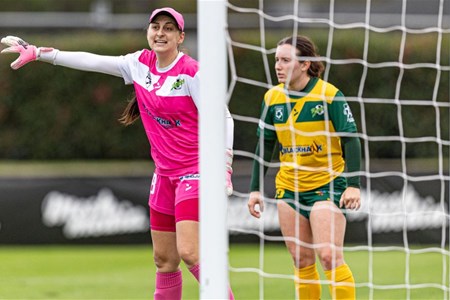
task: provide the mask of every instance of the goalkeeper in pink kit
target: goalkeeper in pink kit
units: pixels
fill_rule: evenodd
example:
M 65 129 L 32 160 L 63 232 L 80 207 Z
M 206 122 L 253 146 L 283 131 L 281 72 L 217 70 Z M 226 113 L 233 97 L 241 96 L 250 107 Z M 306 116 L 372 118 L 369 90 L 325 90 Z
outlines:
M 198 113 L 200 80 L 198 61 L 179 51 L 179 47 L 185 39 L 183 16 L 172 8 L 166 7 L 152 11 L 147 31 L 147 39 L 151 50 L 145 49 L 122 56 L 105 56 L 82 52 L 70 52 L 30 45 L 18 37 L 8 36 L 0 41 L 9 47 L 4 49 L 1 53 L 19 53 L 19 57 L 10 65 L 15 70 L 29 62 L 37 60 L 57 65 L 85 71 L 99 72 L 124 78 L 125 84 L 134 84 L 135 96 L 126 107 L 120 121 L 127 126 L 140 117 L 144 126 L 151 148 L 151 155 L 155 163 L 155 172 L 151 183 L 149 200 L 150 212 L 150 223 L 155 262 L 157 269 L 154 299 L 182 299 L 182 276 L 180 268 L 181 259 L 198 281 L 200 272 L 199 259 L 199 143 Z M 227 157 L 227 180 L 225 188 L 228 195 L 232 194 L 231 172 L 233 137 L 233 119 L 225 106 L 226 114 L 227 139 L 224 153 Z M 229 293 L 230 299 L 234 298 L 230 288 Z

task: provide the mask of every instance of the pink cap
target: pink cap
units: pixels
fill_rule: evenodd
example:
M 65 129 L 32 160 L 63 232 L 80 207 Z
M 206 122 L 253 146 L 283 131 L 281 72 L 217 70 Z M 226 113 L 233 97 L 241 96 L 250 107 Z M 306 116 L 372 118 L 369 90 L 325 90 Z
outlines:
M 171 16 L 176 20 L 178 27 L 181 31 L 184 31 L 184 19 L 182 15 L 172 8 L 168 7 L 164 7 L 164 8 L 157 9 L 153 11 L 149 19 L 150 24 L 151 23 L 157 15 L 162 14 L 160 13 L 165 13 Z

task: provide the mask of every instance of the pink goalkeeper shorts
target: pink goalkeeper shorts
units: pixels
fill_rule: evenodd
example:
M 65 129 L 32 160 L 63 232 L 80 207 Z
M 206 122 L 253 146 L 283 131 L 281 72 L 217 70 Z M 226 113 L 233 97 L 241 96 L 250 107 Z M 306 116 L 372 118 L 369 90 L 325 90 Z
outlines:
M 190 174 L 182 176 L 161 176 L 155 173 L 152 180 L 150 191 L 149 205 L 150 207 L 150 225 L 152 230 L 171 231 L 175 232 L 175 223 L 181 221 L 186 220 L 199 221 L 198 205 L 199 193 L 199 174 Z
M 198 199 L 191 199 L 189 200 L 185 200 L 176 205 L 175 210 L 175 215 L 170 215 L 159 212 L 155 210 L 150 207 L 150 226 L 151 230 L 161 231 L 176 232 L 176 223 L 180 221 L 184 221 L 186 220 L 199 222 L 199 218 Z

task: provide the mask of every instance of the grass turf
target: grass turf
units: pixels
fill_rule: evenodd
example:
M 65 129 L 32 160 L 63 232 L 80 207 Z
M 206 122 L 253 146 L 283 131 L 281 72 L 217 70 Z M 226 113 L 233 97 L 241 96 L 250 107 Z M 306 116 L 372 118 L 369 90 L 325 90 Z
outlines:
M 4 246 L 0 247 L 0 299 L 151 299 L 154 287 L 155 268 L 153 263 L 151 246 L 34 246 L 20 247 Z M 367 251 L 346 252 L 346 261 L 350 266 L 357 282 L 357 299 L 445 299 L 445 292 L 441 289 L 443 272 L 448 272 L 448 257 L 436 252 L 406 254 L 402 251 L 376 251 L 371 258 Z M 292 280 L 292 266 L 290 258 L 283 244 L 265 246 L 263 255 L 260 255 L 258 244 L 244 245 L 231 245 L 229 261 L 232 268 L 230 279 L 236 299 L 294 299 L 294 292 Z M 184 277 L 183 299 L 199 299 L 198 284 L 182 265 Z M 410 284 L 433 284 L 430 286 L 410 289 L 409 294 L 405 286 L 406 278 Z M 369 261 L 373 260 L 372 279 L 375 288 L 371 292 L 368 286 L 370 275 Z M 328 287 L 323 285 L 323 299 L 329 299 Z M 405 275 L 408 267 L 410 276 Z M 325 279 L 321 271 L 321 279 Z

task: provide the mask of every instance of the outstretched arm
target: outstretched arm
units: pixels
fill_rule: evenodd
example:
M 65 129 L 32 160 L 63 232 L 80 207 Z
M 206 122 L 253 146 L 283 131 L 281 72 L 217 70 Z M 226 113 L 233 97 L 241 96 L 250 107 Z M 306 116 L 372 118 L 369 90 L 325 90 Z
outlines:
M 84 52 L 76 52 L 60 51 L 54 48 L 38 47 L 29 44 L 20 38 L 12 36 L 8 36 L 1 39 L 1 43 L 9 47 L 2 50 L 1 53 L 18 53 L 19 57 L 15 61 L 11 63 L 11 68 L 18 69 L 30 62 L 38 60 L 78 70 L 96 72 L 122 77 L 119 66 L 120 56 L 105 56 Z

